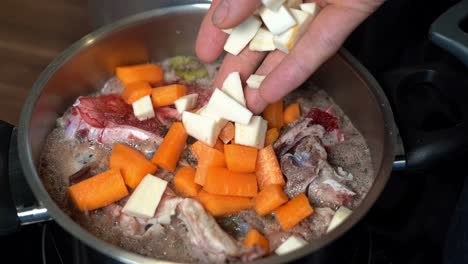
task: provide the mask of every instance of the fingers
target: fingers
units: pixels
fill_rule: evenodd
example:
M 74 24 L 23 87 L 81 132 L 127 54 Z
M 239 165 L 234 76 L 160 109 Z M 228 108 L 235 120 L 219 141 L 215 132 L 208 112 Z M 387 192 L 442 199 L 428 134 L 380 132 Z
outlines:
M 260 94 L 260 89 L 254 89 L 246 87 L 244 91 L 247 104 L 247 106 L 250 110 L 256 114 L 260 114 L 267 105 L 269 103 L 263 99 Z M 273 52 L 271 52 L 267 55 L 265 59 L 255 73 L 261 75 L 267 75 L 272 72 L 275 67 L 280 64 L 280 63 L 286 55 L 286 54 L 281 51 L 277 50 Z
M 213 85 L 216 88 L 221 88 L 224 81 L 228 74 L 232 72 L 239 72 L 242 80 L 246 80 L 257 68 L 265 57 L 267 53 L 263 52 L 252 51 L 248 48 L 245 48 L 242 52 L 235 56 L 231 54 L 227 53 L 217 74 L 215 81 Z
M 221 0 L 214 13 L 212 19 L 213 24 L 220 28 L 231 28 L 238 25 L 246 19 L 253 14 L 257 7 L 260 6 L 261 2 L 260 0 Z
M 224 44 L 228 37 L 228 35 L 212 24 L 211 18 L 213 13 L 220 1 L 218 0 L 213 0 L 212 4 L 209 10 L 205 16 L 203 20 L 197 37 L 195 50 L 197 55 L 200 60 L 206 63 L 212 62 L 218 58 L 222 53 L 224 48 Z
M 319 14 L 310 26 L 308 30 L 299 41 L 294 48 L 265 79 L 262 83 L 260 88 L 258 97 L 269 103 L 276 102 L 290 92 L 302 84 L 317 68 L 337 51 L 351 32 L 370 14 L 345 7 L 333 5 L 327 5 Z M 254 109 L 258 111 L 259 107 Z

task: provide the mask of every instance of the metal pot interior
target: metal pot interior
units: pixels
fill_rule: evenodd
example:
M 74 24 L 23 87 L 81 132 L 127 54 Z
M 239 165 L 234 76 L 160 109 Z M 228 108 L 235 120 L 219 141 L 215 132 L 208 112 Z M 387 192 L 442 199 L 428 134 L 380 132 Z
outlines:
M 51 216 L 67 231 L 93 248 L 124 263 L 155 263 L 159 261 L 128 252 L 101 240 L 85 230 L 59 209 L 43 187 L 36 168 L 41 148 L 48 133 L 54 128 L 56 119 L 81 95 L 85 95 L 98 89 L 113 75 L 116 66 L 151 61 L 158 61 L 174 55 L 194 55 L 194 45 L 200 23 L 209 6 L 208 4 L 194 4 L 151 11 L 136 15 L 100 29 L 83 38 L 61 54 L 45 69 L 35 84 L 23 109 L 19 130 L 19 148 L 21 162 L 27 179 L 36 197 L 48 210 Z M 292 260 L 318 250 L 337 238 L 349 229 L 365 214 L 375 201 L 382 190 L 389 176 L 393 159 L 394 130 L 393 117 L 387 101 L 379 86 L 369 73 L 350 55 L 345 51 L 341 51 L 318 70 L 312 77 L 314 82 L 327 91 L 348 115 L 367 140 L 370 148 L 376 173 L 374 185 L 360 206 L 346 222 L 317 242 L 285 256 L 272 256 L 256 262 L 260 263 L 283 262 Z

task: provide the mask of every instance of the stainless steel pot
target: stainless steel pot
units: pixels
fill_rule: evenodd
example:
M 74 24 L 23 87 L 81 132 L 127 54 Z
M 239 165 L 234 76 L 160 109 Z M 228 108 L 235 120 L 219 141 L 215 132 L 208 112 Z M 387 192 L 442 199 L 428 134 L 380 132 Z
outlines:
M 43 216 L 49 216 L 75 237 L 101 253 L 125 263 L 158 263 L 162 261 L 141 256 L 112 245 L 94 236 L 75 222 L 57 206 L 45 189 L 39 176 L 37 167 L 40 153 L 46 136 L 55 127 L 55 121 L 74 101 L 78 96 L 90 93 L 100 88 L 114 73 L 115 67 L 119 65 L 161 60 L 170 56 L 183 54 L 194 55 L 194 45 L 200 23 L 210 4 L 192 4 L 155 10 L 135 15 L 99 29 L 83 38 L 61 54 L 45 69 L 35 84 L 24 106 L 18 130 L 18 148 L 22 171 L 27 181 L 42 209 Z M 312 253 L 324 247 L 341 236 L 357 223 L 368 211 L 381 193 L 389 177 L 394 159 L 395 131 L 393 116 L 388 102 L 379 85 L 360 63 L 344 50 L 343 49 L 323 65 L 312 77 L 314 82 L 329 93 L 348 115 L 367 140 L 372 155 L 375 174 L 374 184 L 362 203 L 346 221 L 336 229 L 319 240 L 299 250 L 284 256 L 271 256 L 254 263 L 277 263 L 290 261 Z

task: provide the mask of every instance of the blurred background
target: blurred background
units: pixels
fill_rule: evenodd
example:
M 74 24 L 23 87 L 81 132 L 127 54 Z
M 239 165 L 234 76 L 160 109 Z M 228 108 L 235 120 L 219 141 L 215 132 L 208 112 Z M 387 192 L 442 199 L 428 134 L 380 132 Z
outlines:
M 55 56 L 74 42 L 91 31 L 90 21 L 88 17 L 88 2 L 84 0 L 49 0 L 45 1 L 25 0 L 1 0 L 0 13 L 0 119 L 16 125 L 18 121 L 22 105 L 30 89 L 42 70 L 50 63 Z

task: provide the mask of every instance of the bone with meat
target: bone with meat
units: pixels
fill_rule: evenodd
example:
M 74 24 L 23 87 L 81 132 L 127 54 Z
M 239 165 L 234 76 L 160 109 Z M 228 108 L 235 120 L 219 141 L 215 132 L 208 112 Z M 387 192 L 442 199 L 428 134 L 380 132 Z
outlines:
M 322 141 L 326 131 L 337 131 L 337 119 L 327 112 L 312 109 L 310 117 L 305 117 L 294 123 L 292 127 L 275 142 L 274 147 L 280 159 L 282 171 L 288 181 L 284 189 L 286 194 L 291 198 L 303 192 L 307 193 L 310 201 L 314 204 L 336 207 L 347 203 L 351 201 L 355 193 L 346 186 L 347 177 L 342 177 L 346 173 L 341 167 L 339 172 L 335 171 L 333 167 L 327 162 L 327 154 Z

